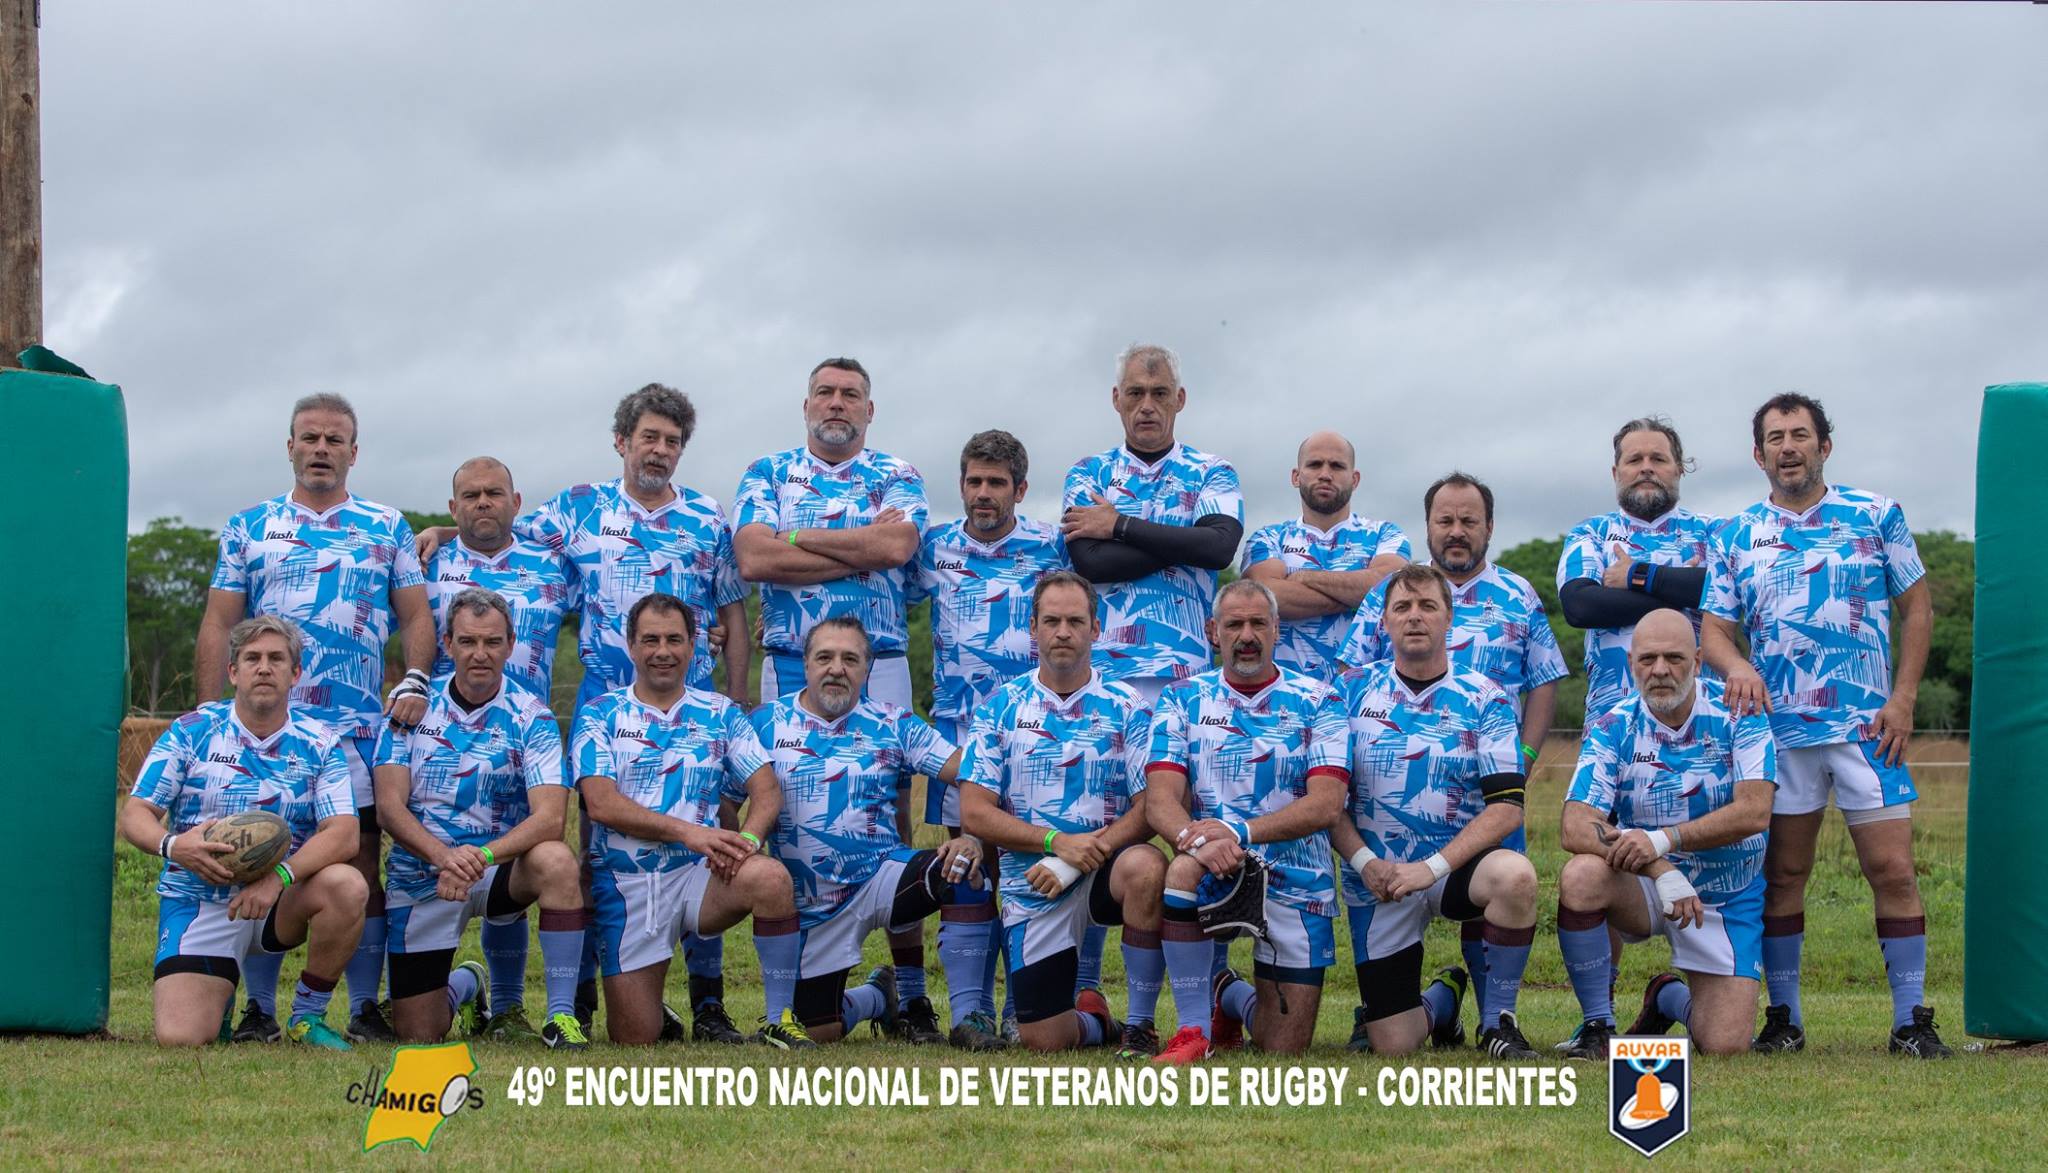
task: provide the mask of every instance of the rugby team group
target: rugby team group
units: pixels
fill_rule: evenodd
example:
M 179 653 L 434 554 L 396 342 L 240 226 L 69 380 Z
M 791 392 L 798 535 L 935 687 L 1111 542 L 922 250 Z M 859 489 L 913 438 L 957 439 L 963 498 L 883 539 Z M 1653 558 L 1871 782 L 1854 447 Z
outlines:
M 1350 1048 L 1387 1055 L 1463 1043 L 1469 997 L 1479 1050 L 1497 1060 L 1538 1059 L 1515 1008 L 1538 925 L 1538 875 L 1524 851 L 1524 786 L 1568 671 L 1536 590 L 1488 557 L 1496 501 L 1482 480 L 1451 471 L 1423 493 L 1427 562 L 1398 527 L 1353 513 L 1357 452 L 1334 431 L 1302 440 L 1291 476 L 1302 510 L 1246 536 L 1240 480 L 1231 463 L 1176 438 L 1187 394 L 1171 351 L 1136 345 L 1118 357 L 1111 395 L 1123 442 L 1067 471 L 1056 525 L 1019 514 L 1030 474 L 1024 445 L 1003 430 L 969 437 L 959 457 L 960 521 L 931 525 L 920 473 L 866 443 L 875 408 L 868 372 L 852 358 L 819 362 L 803 392 L 804 443 L 751 464 L 730 507 L 674 480 L 697 415 L 686 395 L 653 383 L 620 400 L 611 425 L 622 474 L 526 508 L 505 463 L 478 455 L 453 470 L 450 526 L 414 532 L 400 512 L 349 492 L 359 422 L 342 396 L 313 394 L 293 405 L 286 448 L 295 484 L 226 523 L 196 652 L 199 705 L 156 741 L 119 816 L 125 841 L 162 857 L 153 1019 L 160 1043 L 426 1041 L 452 1031 L 584 1049 L 600 1010 L 613 1043 L 684 1040 L 811 1049 L 867 1023 L 904 1040 L 976 1050 L 1106 1047 L 1128 1060 L 1189 1064 L 1246 1044 L 1285 1054 L 1311 1045 L 1340 912 L 1348 918 L 1358 997 Z M 1805 1041 L 1799 992 L 1805 882 L 1829 798 L 1842 813 L 1873 895 L 1875 935 L 1893 999 L 1892 1052 L 1947 1057 L 1922 991 L 1927 939 L 1912 857 L 1913 782 L 1903 763 L 1932 625 L 1930 590 L 1899 504 L 1824 480 L 1832 426 L 1820 402 L 1786 392 L 1755 411 L 1751 441 L 1768 495 L 1729 519 L 1693 514 L 1678 503 L 1688 461 L 1676 427 L 1657 415 L 1626 421 L 1612 437 L 1615 505 L 1570 533 L 1557 572 L 1563 617 L 1586 632 L 1587 724 L 1562 813 L 1556 937 L 1583 1019 L 1555 1048 L 1569 1059 L 1604 1060 L 1618 1025 L 1614 974 L 1623 944 L 1666 937 L 1673 965 L 1649 983 L 1628 1034 L 1686 1029 L 1702 1051 L 1799 1051 Z M 249 808 L 276 812 L 292 828 L 292 851 L 269 875 L 238 885 L 206 829 Z M 750 921 L 766 1013 L 744 1034 L 725 1007 L 724 933 Z M 583 673 L 566 746 L 551 704 L 556 639 L 573 616 Z M 933 661 L 929 720 L 912 711 L 908 612 L 930 599 Z M 1461 922 L 1463 964 L 1423 975 L 1423 930 L 1435 916 Z M 1119 1016 L 1099 987 L 1108 927 L 1119 928 L 1127 1000 Z M 926 991 L 926 923 L 935 913 L 950 1032 Z M 523 1009 L 529 944 L 537 937 L 546 991 L 537 1031 Z M 909 805 L 919 775 L 940 846 L 914 849 Z M 886 932 L 892 962 L 852 980 L 874 931 Z M 669 1006 L 668 971 L 683 951 L 690 1020 Z M 282 956 L 304 944 L 305 966 L 279 1015 Z M 1252 936 L 1249 980 L 1229 967 L 1228 933 Z M 385 696 L 385 647 L 396 630 L 405 677 Z M 473 919 L 485 962 L 453 963 Z M 329 1000 L 346 980 L 345 1029 L 328 1024 Z

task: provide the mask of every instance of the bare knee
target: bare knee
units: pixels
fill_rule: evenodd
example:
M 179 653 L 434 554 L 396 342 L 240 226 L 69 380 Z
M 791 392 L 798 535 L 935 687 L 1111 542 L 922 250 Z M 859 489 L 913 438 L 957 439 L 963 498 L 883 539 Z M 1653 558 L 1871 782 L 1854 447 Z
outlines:
M 360 916 L 365 910 L 371 888 L 359 870 L 345 865 L 332 865 L 322 869 L 312 877 L 308 885 L 309 893 L 316 898 L 317 909 L 322 912 L 339 913 L 346 919 L 351 915 Z
M 734 886 L 741 895 L 756 906 L 793 898 L 792 880 L 785 866 L 777 860 L 764 855 L 757 855 L 748 858 L 735 875 Z
M 1874 891 L 1905 895 L 1917 891 L 1917 880 L 1910 854 L 1889 852 L 1880 856 L 1862 861 L 1862 871 L 1869 885 Z
M 1167 887 L 1183 891 L 1192 891 L 1198 886 L 1206 870 L 1200 862 L 1191 854 L 1182 854 L 1175 857 L 1166 867 L 1165 876 Z
M 1519 853 L 1502 851 L 1493 853 L 1487 860 L 1492 872 L 1489 883 L 1493 890 L 1493 900 L 1503 902 L 1505 908 L 1527 913 L 1533 913 L 1538 891 L 1538 880 L 1533 866 L 1526 856 Z
M 168 1047 L 198 1047 L 214 1041 L 218 1038 L 218 1026 L 202 1031 L 191 1027 L 182 1028 L 169 1025 L 159 1021 L 155 1026 L 155 1040 L 158 1045 Z
M 1559 905 L 1581 912 L 1595 911 L 1605 906 L 1613 871 L 1601 857 L 1590 855 L 1575 855 L 1566 862 L 1559 879 Z

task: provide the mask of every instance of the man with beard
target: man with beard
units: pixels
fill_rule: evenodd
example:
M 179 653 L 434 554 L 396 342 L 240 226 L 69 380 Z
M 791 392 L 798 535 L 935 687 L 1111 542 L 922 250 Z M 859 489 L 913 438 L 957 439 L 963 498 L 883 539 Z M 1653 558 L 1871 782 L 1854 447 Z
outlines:
M 1350 734 L 1351 783 L 1348 810 L 1332 827 L 1332 846 L 1351 866 L 1343 882 L 1362 1007 L 1355 1013 L 1354 1048 L 1406 1055 L 1428 1038 L 1449 1046 L 1463 1041 L 1457 1012 L 1468 975 L 1452 966 L 1425 992 L 1420 984 L 1424 932 L 1431 918 L 1441 916 L 1479 927 L 1485 959 L 1478 992 L 1481 1049 L 1496 1059 L 1535 1059 L 1514 1013 L 1536 922 L 1537 874 L 1526 856 L 1500 846 L 1523 822 L 1526 772 L 1517 747 L 1517 715 L 1510 697 L 1484 674 L 1451 660 L 1444 643 L 1452 612 L 1450 582 L 1437 567 L 1409 566 L 1388 577 L 1386 622 L 1395 656 L 1343 674 L 1338 683 Z M 1473 814 L 1465 800 L 1478 794 L 1483 808 Z
M 608 1034 L 615 1043 L 650 1044 L 673 1035 L 661 992 L 677 941 L 692 934 L 711 940 L 750 915 L 766 1000 L 758 1041 L 784 1049 L 807 1045 L 788 1014 L 793 997 L 800 937 L 789 873 L 775 860 L 760 853 L 781 806 L 781 791 L 747 716 L 727 696 L 687 684 L 698 647 L 691 605 L 674 596 L 657 592 L 638 601 L 627 613 L 628 648 L 635 664 L 634 683 L 598 697 L 578 711 L 572 741 L 573 766 L 591 824 L 592 904 L 604 979 Z
M 1699 1050 L 1717 1055 L 1741 1052 L 1749 1043 L 1761 978 L 1765 837 L 1778 761 L 1768 720 L 1732 711 L 1719 682 L 1700 677 L 1691 617 L 1662 608 L 1643 617 L 1633 631 L 1629 663 L 1638 692 L 1590 722 L 1581 756 L 1561 814 L 1561 846 L 1571 854 L 1560 875 L 1557 921 L 1561 953 L 1585 1020 L 1566 1050 L 1566 1057 L 1605 1063 L 1614 1029 L 1609 967 L 1609 924 L 1632 942 L 1660 933 L 1671 942 L 1673 967 L 1685 974 L 1660 973 L 1646 988 L 1641 1012 L 1626 1034 L 1657 1035 L 1682 1022 Z
M 1538 593 L 1524 578 L 1486 559 L 1494 524 L 1494 498 L 1490 487 L 1463 473 L 1454 472 L 1436 481 L 1425 493 L 1426 536 L 1433 563 L 1452 583 L 1453 613 L 1447 643 L 1453 661 L 1484 673 L 1516 702 L 1519 713 L 1519 751 L 1527 768 L 1533 767 L 1555 711 L 1556 682 L 1569 674 Z M 1350 668 L 1390 658 L 1393 650 L 1383 624 L 1384 582 L 1364 599 L 1346 637 L 1340 660 Z M 1473 980 L 1481 980 L 1485 971 L 1481 924 L 1470 920 L 1462 930 L 1462 952 Z M 1526 829 L 1517 826 L 1502 845 L 1519 852 L 1526 850 Z M 1485 802 L 1474 790 L 1466 795 L 1468 814 L 1476 817 Z
M 1130 682 L 1150 704 L 1167 684 L 1207 671 L 1214 659 L 1205 631 L 1221 570 L 1230 565 L 1243 533 L 1243 502 L 1238 474 L 1226 460 L 1175 441 L 1174 425 L 1187 400 L 1173 353 L 1159 346 L 1133 346 L 1120 356 L 1110 402 L 1123 421 L 1123 444 L 1079 462 L 1067 473 L 1061 526 L 1076 570 L 1100 589 L 1105 613 L 1102 636 L 1095 646 L 1096 663 L 1106 679 Z
M 351 404 L 339 394 L 315 394 L 300 399 L 292 409 L 286 449 L 296 483 L 290 492 L 248 508 L 227 520 L 195 647 L 195 696 L 220 698 L 229 682 L 229 631 L 249 613 L 290 619 L 303 635 L 304 666 L 291 687 L 295 709 L 335 729 L 349 773 L 358 839 L 352 863 L 368 889 L 368 902 L 356 952 L 345 968 L 351 1014 L 346 1030 L 351 1039 L 387 1042 L 396 1038 L 378 1004 L 387 941 L 380 867 L 382 843 L 369 764 L 386 718 L 409 727 L 425 713 L 436 634 L 410 526 L 398 510 L 356 497 L 346 483 L 357 457 L 358 421 Z M 242 968 L 249 1001 L 234 1041 L 276 1041 L 282 1034 L 274 1013 L 282 956 L 255 950 Z M 386 701 L 381 699 L 385 670 L 384 648 L 396 618 L 407 675 Z
M 1721 533 L 1721 553 L 1705 599 L 1704 658 L 1727 679 L 1728 705 L 1738 715 L 1767 710 L 1780 752 L 1780 772 L 1766 858 L 1763 957 L 1770 997 L 1765 1026 L 1753 1043 L 1758 1051 L 1797 1051 L 1805 1045 L 1799 990 L 1805 888 L 1830 792 L 1846 824 L 1874 898 L 1876 931 L 1893 997 L 1892 1053 L 1939 1059 L 1953 1054 L 1936 1033 L 1933 1008 L 1922 1004 L 1927 939 L 1912 850 L 1911 804 L 1918 793 L 1903 763 L 1913 725 L 1913 711 L 1931 640 L 1933 608 L 1922 564 L 1901 506 L 1880 495 L 1826 483 L 1822 470 L 1832 450 L 1830 421 L 1818 401 L 1788 392 L 1766 402 L 1753 416 L 1754 459 L 1771 484 L 1770 497 L 1735 516 Z M 1896 668 L 1892 665 L 1892 610 L 1900 611 Z M 1745 661 L 1735 641 L 1746 634 L 1751 658 Z
M 961 451 L 960 489 L 964 518 L 925 532 L 914 569 L 913 594 L 930 597 L 934 690 L 931 718 L 952 743 L 964 746 L 972 715 L 992 692 L 1029 671 L 1036 659 L 1030 625 L 1032 591 L 1043 575 L 1068 567 L 1065 543 L 1056 528 L 1016 513 L 1027 488 L 1028 453 L 1010 432 L 990 430 L 972 436 Z M 995 914 L 993 873 L 985 870 L 977 882 L 957 881 L 940 915 L 939 950 L 947 981 L 953 1045 L 972 1050 L 996 1049 L 1004 1045 L 994 1016 L 993 983 L 1000 930 Z M 925 820 L 958 836 L 962 825 L 959 788 L 927 782 Z M 936 1017 L 927 998 L 907 1001 L 897 1027 L 911 1042 L 937 1041 Z M 1094 972 L 1081 975 L 1087 986 L 1098 984 L 1102 937 L 1095 934 Z
M 928 510 L 922 476 L 907 462 L 864 446 L 875 411 L 868 373 L 854 358 L 830 358 L 819 363 L 811 373 L 803 406 L 807 444 L 756 460 L 743 474 L 736 495 L 734 540 L 741 577 L 761 585 L 761 616 L 765 657 L 760 692 L 762 704 L 799 691 L 805 686 L 803 646 L 811 627 L 825 618 L 854 616 L 872 638 L 875 663 L 867 685 L 876 697 L 905 710 L 912 708 L 911 678 L 907 658 L 907 586 Z
M 1566 538 L 1557 573 L 1561 610 L 1567 622 L 1586 631 L 1584 661 L 1587 680 L 1585 711 L 1587 724 L 1627 697 L 1633 689 L 1627 656 L 1632 625 L 1653 610 L 1672 607 L 1697 620 L 1717 519 L 1695 515 L 1678 505 L 1680 482 L 1689 467 L 1677 430 L 1661 416 L 1629 420 L 1613 435 L 1613 477 L 1619 509 L 1582 521 Z
M 861 957 L 864 938 L 877 928 L 918 941 L 917 927 L 946 899 L 952 877 L 970 875 L 980 864 L 981 845 L 972 837 L 954 837 L 935 850 L 914 851 L 907 846 L 909 818 L 902 805 L 913 775 L 923 773 L 936 786 L 955 782 L 960 752 L 915 714 L 863 693 L 873 659 L 866 633 L 851 614 L 813 623 L 803 642 L 804 688 L 754 710 L 751 719 L 780 786 L 782 805 L 767 846 L 791 874 L 801 929 L 801 957 L 794 999 L 794 1020 L 813 1042 L 834 1042 L 864 1021 L 874 1021 L 885 1033 L 894 1027 L 900 1005 L 893 966 L 879 967 L 863 985 L 847 991 L 846 979 Z
M 1010 987 L 1018 995 L 1021 1042 L 1035 1052 L 1109 1044 L 1126 1060 L 1148 1059 L 1159 1050 L 1154 1020 L 1163 972 L 1158 923 L 1166 860 L 1150 843 L 1142 793 L 1151 714 L 1129 685 L 1103 681 L 1091 663 L 1092 643 L 1099 630 L 1094 587 L 1072 572 L 1052 572 L 1032 592 L 1031 633 L 1040 654 L 1037 668 L 1004 685 L 976 712 L 961 766 L 962 816 L 971 833 L 1006 852 L 1003 916 L 1011 945 Z M 1121 924 L 1128 991 L 1127 1023 L 1118 1035 L 1101 991 L 1075 988 L 1079 953 L 1089 931 Z
M 724 635 L 724 692 L 737 701 L 744 700 L 751 657 L 745 637 L 745 587 L 737 575 L 731 531 L 720 503 L 705 493 L 670 482 L 697 423 L 694 406 L 686 395 L 662 384 L 648 384 L 621 399 L 614 410 L 613 445 L 623 464 L 617 480 L 571 487 L 515 523 L 515 536 L 567 558 L 581 608 L 577 649 L 584 671 L 576 708 L 634 682 L 636 669 L 628 645 L 626 617 L 639 600 L 657 592 L 682 599 L 691 611 L 691 627 L 697 642 L 689 664 L 688 684 L 697 689 L 717 689 L 716 655 Z M 723 1007 L 722 940 L 686 942 L 694 1037 L 737 1045 L 744 1040 Z M 578 1013 L 588 1034 L 597 999 L 597 938 L 592 931 L 579 978 Z M 667 1036 L 680 1038 L 682 1022 L 665 1010 Z M 449 540 L 456 532 L 445 527 L 432 531 L 433 542 Z M 423 556 L 433 558 L 438 552 L 423 540 Z
M 1301 517 L 1260 528 L 1247 540 L 1241 559 L 1241 574 L 1267 584 L 1279 601 L 1282 634 L 1274 656 L 1278 665 L 1325 680 L 1335 674 L 1340 642 L 1361 601 L 1380 580 L 1413 557 L 1407 536 L 1391 523 L 1362 518 L 1349 510 L 1352 496 L 1360 481 L 1354 446 L 1340 434 L 1325 431 L 1314 434 L 1301 443 L 1290 479 L 1303 501 Z
M 1335 959 L 1333 920 L 1337 905 L 1327 827 L 1341 814 L 1350 773 L 1346 723 L 1341 705 L 1327 684 L 1272 663 L 1279 623 L 1277 600 L 1263 583 L 1239 579 L 1221 589 L 1215 603 L 1210 635 L 1223 656 L 1223 666 L 1166 688 L 1155 711 L 1147 772 L 1146 814 L 1153 830 L 1177 850 L 1165 877 L 1161 932 L 1162 948 L 1179 1028 L 1155 1062 L 1186 1065 L 1241 1044 L 1246 1029 L 1261 1051 L 1298 1054 L 1311 1042 L 1325 972 Z M 1259 856 L 1267 870 L 1264 910 L 1269 936 L 1254 943 L 1254 984 L 1218 967 L 1217 953 L 1226 947 L 1206 937 L 1199 923 L 1197 890 L 1205 876 L 1228 878 L 1240 869 L 1248 852 Z

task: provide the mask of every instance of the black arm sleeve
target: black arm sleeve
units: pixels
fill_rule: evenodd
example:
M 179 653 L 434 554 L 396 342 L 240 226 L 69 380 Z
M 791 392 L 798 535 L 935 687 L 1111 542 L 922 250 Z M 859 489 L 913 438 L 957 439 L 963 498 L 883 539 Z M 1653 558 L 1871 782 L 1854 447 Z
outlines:
M 1567 622 L 1577 628 L 1617 628 L 1631 626 L 1652 611 L 1666 607 L 1688 610 L 1699 608 L 1706 577 L 1706 569 L 1698 567 L 1658 566 L 1651 593 L 1608 587 L 1591 578 L 1571 579 L 1560 588 L 1560 603 Z
M 1106 539 L 1077 539 L 1068 541 L 1068 552 L 1077 572 L 1093 583 L 1128 582 L 1164 569 L 1168 564 L 1129 544 Z
M 1518 806 L 1525 806 L 1525 776 L 1518 773 L 1495 773 L 1484 777 L 1479 781 L 1484 802 L 1488 804 L 1499 802 L 1511 802 Z
M 1131 518 L 1122 523 L 1125 542 L 1168 564 L 1192 565 L 1203 569 L 1219 571 L 1230 566 L 1243 535 L 1243 525 L 1235 519 L 1221 514 L 1207 514 L 1190 525 L 1167 525 Z
M 1696 609 L 1701 606 L 1707 572 L 1704 567 L 1672 566 L 1659 566 L 1655 572 L 1650 597 L 1661 601 L 1664 605 L 1680 609 Z

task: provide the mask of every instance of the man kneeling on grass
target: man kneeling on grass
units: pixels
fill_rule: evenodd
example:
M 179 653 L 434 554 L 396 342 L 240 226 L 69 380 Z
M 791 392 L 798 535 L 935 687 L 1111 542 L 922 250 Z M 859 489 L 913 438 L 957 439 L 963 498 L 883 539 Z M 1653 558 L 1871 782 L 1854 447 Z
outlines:
M 1592 722 L 1562 812 L 1561 846 L 1573 854 L 1560 875 L 1559 939 L 1565 966 L 1584 1013 L 1584 1024 L 1562 1048 L 1568 1058 L 1605 1062 L 1614 1029 L 1607 930 L 1610 920 L 1628 942 L 1660 933 L 1670 939 L 1676 974 L 1662 973 L 1650 982 L 1630 1034 L 1659 1034 L 1683 1023 L 1700 1051 L 1724 1055 L 1748 1050 L 1762 978 L 1763 861 L 1776 774 L 1775 747 L 1768 720 L 1761 713 L 1735 718 L 1724 703 L 1722 684 L 1698 677 L 1698 649 L 1690 622 L 1681 612 L 1654 611 L 1635 626 L 1628 661 L 1638 692 Z

